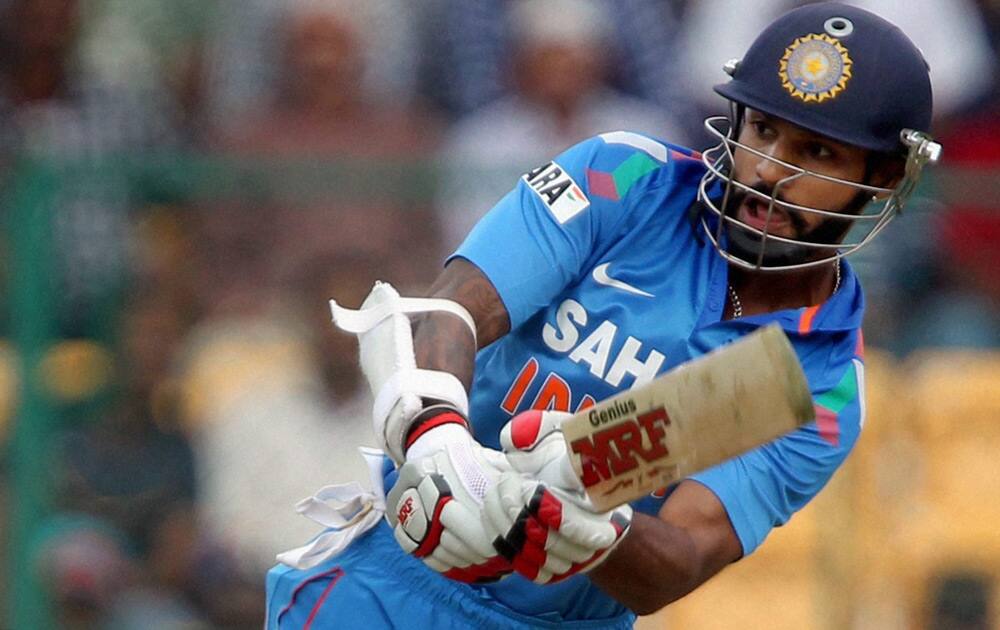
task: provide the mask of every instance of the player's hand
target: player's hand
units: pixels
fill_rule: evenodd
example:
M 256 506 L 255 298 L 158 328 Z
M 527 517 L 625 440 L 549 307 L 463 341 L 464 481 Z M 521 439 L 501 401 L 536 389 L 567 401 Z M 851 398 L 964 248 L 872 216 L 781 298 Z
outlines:
M 530 411 L 517 415 L 502 431 L 501 440 L 504 450 L 515 471 L 503 474 L 486 495 L 484 512 L 489 529 L 494 536 L 494 545 L 519 574 L 540 584 L 556 582 L 578 573 L 588 571 L 600 564 L 627 533 L 632 517 L 632 510 L 627 504 L 609 512 L 598 513 L 593 510 L 570 466 L 560 428 L 561 422 L 572 414 L 557 412 Z
M 493 545 L 519 574 L 539 584 L 553 583 L 592 569 L 600 564 L 628 532 L 633 514 L 631 507 L 625 505 L 608 512 L 596 513 L 575 497 L 557 488 L 550 488 L 541 482 L 529 479 L 516 471 L 503 474 L 498 482 L 487 492 L 484 509 L 488 529 L 493 535 Z
M 514 571 L 509 563 L 495 550 L 490 535 L 483 526 L 482 509 L 484 497 L 488 489 L 496 483 L 501 473 L 512 471 L 502 453 L 485 448 L 478 444 L 464 427 L 446 423 L 436 426 L 422 435 L 407 448 L 406 461 L 399 470 L 398 480 L 387 496 L 387 520 L 393 525 L 395 538 L 403 549 L 446 577 L 465 582 L 487 582 L 499 580 Z
M 500 436 L 501 447 L 513 469 L 550 486 L 583 496 L 584 487 L 573 469 L 563 435 L 561 426 L 564 421 L 573 416 L 569 412 L 529 410 L 518 414 L 502 428 Z

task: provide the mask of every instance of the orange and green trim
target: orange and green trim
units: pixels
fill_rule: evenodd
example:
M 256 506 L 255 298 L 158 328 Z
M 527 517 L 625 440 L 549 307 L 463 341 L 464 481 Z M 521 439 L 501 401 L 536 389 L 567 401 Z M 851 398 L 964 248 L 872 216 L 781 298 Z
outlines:
M 822 305 L 815 305 L 804 309 L 799 319 L 798 330 L 799 334 L 806 334 L 812 331 L 815 318 Z
M 849 367 L 835 387 L 829 391 L 815 398 L 814 403 L 817 424 L 821 438 L 834 446 L 839 446 L 840 436 L 839 414 L 846 406 L 858 397 L 857 366 L 852 360 Z

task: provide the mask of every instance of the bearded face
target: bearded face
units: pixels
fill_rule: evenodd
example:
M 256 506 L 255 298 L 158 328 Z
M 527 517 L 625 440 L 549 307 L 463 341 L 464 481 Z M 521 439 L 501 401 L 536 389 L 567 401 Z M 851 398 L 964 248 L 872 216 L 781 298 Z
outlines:
M 810 244 L 831 245 L 842 242 L 857 215 L 872 196 L 849 183 L 862 183 L 866 176 L 868 151 L 832 140 L 783 120 L 749 109 L 738 138 L 740 145 L 733 150 L 732 178 L 741 185 L 732 185 L 723 213 L 736 221 L 726 221 L 730 253 L 746 260 L 757 261 L 769 266 L 797 265 L 830 255 L 834 248 L 815 247 Z M 754 230 L 795 242 L 766 239 Z

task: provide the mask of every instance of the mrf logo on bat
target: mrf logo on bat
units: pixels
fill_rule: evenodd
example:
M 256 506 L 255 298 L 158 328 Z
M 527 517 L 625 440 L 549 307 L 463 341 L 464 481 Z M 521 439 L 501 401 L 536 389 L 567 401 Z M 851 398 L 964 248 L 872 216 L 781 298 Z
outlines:
M 665 475 L 674 467 L 648 466 L 669 456 L 670 452 L 666 443 L 666 429 L 670 424 L 670 418 L 663 406 L 658 406 L 638 414 L 635 399 L 625 398 L 608 408 L 591 410 L 587 418 L 593 427 L 606 427 L 571 442 L 571 450 L 579 456 L 581 465 L 581 480 L 586 489 L 612 479 L 617 481 L 609 492 L 643 483 L 644 478 Z

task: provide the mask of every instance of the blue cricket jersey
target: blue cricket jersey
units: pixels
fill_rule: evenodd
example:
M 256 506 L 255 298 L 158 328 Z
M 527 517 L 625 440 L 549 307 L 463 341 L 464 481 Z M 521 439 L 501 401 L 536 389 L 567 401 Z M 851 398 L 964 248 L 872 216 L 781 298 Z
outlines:
M 613 132 L 587 140 L 526 175 L 477 226 L 454 256 L 465 258 L 482 270 L 497 290 L 510 316 L 511 332 L 478 353 L 469 411 L 478 441 L 497 449 L 501 427 L 516 413 L 532 408 L 574 411 L 636 385 L 771 322 L 778 322 L 788 334 L 806 373 L 816 403 L 817 421 L 779 440 L 693 477 L 713 491 L 724 505 L 746 555 L 758 547 L 772 528 L 782 524 L 819 492 L 856 442 L 863 419 L 862 291 L 849 265 L 843 261 L 841 288 L 822 305 L 722 321 L 729 266 L 699 234 L 688 215 L 705 168 L 691 151 L 628 132 Z M 549 619 L 596 619 L 620 615 L 626 610 L 582 575 L 544 588 L 515 575 L 498 583 L 473 587 L 519 612 Z M 667 495 L 663 491 L 633 504 L 638 511 L 656 515 Z

